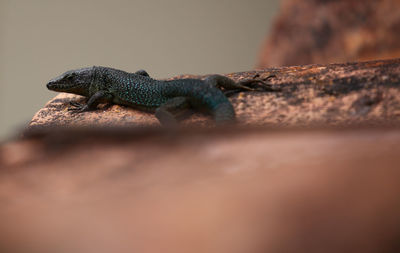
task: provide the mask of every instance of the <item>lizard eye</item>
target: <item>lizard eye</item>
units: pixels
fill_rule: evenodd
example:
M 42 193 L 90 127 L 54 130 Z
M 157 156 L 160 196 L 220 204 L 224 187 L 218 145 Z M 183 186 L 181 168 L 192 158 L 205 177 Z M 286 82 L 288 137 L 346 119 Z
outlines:
M 69 80 L 72 80 L 73 79 L 75 75 L 73 74 L 71 74 L 67 76 L 68 81 Z

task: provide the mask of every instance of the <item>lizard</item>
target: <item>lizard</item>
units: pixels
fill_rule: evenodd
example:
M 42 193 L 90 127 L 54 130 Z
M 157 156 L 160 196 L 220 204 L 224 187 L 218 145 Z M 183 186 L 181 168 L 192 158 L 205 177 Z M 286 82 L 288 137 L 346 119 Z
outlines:
M 236 82 L 229 78 L 221 75 L 211 75 L 203 80 L 196 79 L 157 80 L 152 78 L 145 70 L 141 70 L 131 73 L 116 69 L 107 67 L 93 66 L 68 71 L 57 77 L 49 81 L 46 85 L 49 90 L 76 94 L 84 96 L 88 98 L 86 104 L 82 104 L 75 102 L 70 102 L 71 106 L 68 110 L 80 113 L 96 109 L 99 103 L 112 103 L 131 107 L 142 110 L 153 112 L 162 125 L 176 125 L 178 121 L 177 114 L 189 108 L 205 111 L 213 115 L 216 124 L 219 125 L 235 122 L 235 112 L 233 107 L 226 95 L 231 91 L 245 90 L 250 91 L 254 91 L 253 84 L 265 84 L 268 90 L 268 85 L 261 80 L 249 79 Z

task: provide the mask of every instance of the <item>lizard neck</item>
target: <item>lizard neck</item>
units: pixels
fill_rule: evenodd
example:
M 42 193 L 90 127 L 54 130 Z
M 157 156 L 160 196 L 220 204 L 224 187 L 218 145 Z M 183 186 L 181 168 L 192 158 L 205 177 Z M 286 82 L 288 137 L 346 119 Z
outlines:
M 107 80 L 107 67 L 93 66 L 93 70 L 92 79 L 89 85 L 88 90 L 89 96 L 91 96 L 97 92 L 101 90 L 107 90 L 106 84 Z

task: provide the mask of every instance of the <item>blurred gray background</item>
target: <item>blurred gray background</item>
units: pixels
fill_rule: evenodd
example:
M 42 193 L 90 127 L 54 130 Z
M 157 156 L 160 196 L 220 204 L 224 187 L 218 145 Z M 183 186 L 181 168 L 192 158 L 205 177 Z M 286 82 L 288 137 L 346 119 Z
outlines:
M 16 133 L 27 124 L 34 114 L 51 98 L 57 94 L 45 89 L 45 83 L 50 79 L 70 69 L 95 65 L 107 66 L 134 72 L 139 69 L 146 69 L 154 78 L 165 78 L 180 74 L 189 74 L 225 73 L 249 70 L 254 68 L 261 44 L 267 34 L 272 20 L 279 7 L 279 0 L 160 0 L 108 1 L 104 0 L 78 1 L 39 0 L 35 1 L 25 0 L 0 0 L 0 140 Z

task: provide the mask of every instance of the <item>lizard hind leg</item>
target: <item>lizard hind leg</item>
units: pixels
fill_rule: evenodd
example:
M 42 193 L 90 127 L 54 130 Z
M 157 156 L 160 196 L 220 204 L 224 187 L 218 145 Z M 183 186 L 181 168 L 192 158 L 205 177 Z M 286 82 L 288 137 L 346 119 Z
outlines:
M 237 82 L 227 77 L 220 75 L 212 75 L 204 79 L 204 83 L 205 82 L 214 86 L 220 89 L 223 88 L 223 91 L 226 96 L 230 96 L 238 92 L 243 91 L 273 91 L 273 90 L 270 84 L 268 84 L 262 80 L 258 79 L 244 79 Z
M 155 115 L 161 124 L 161 125 L 171 127 L 176 127 L 181 119 L 185 118 L 185 114 L 188 110 L 190 108 L 190 104 L 187 98 L 185 97 L 175 97 L 170 99 L 156 109 L 155 114 Z
M 211 75 L 204 79 L 204 83 L 205 82 L 214 86 L 220 89 L 221 89 L 221 87 L 225 89 L 223 90 L 244 90 L 253 91 L 254 89 L 245 85 L 248 83 L 243 83 L 243 84 L 239 82 L 238 83 L 231 79 L 227 77 L 220 75 Z

